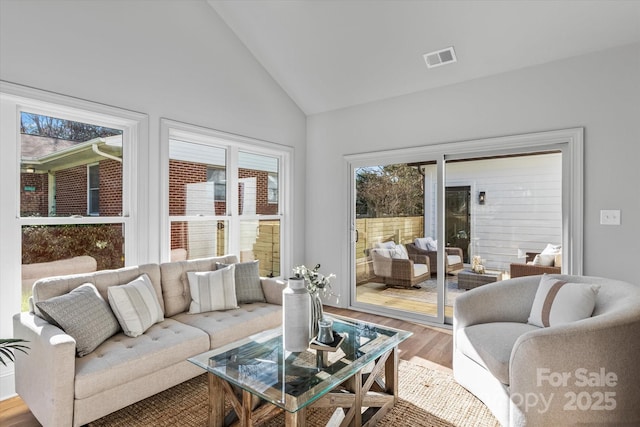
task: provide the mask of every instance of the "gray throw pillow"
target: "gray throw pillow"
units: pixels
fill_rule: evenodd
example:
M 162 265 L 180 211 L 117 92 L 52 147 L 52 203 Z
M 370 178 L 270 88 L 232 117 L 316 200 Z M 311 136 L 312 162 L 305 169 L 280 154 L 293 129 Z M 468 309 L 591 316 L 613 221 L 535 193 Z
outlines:
M 266 301 L 260 280 L 259 271 L 259 260 L 237 263 L 235 264 L 235 279 L 237 302 L 239 303 L 265 302 Z M 220 263 L 216 263 L 216 268 L 223 268 L 229 265 L 228 264 Z
M 76 340 L 76 352 L 78 357 L 82 357 L 90 353 L 107 339 L 117 333 L 120 329 L 118 322 L 106 301 L 102 298 L 93 284 L 87 283 L 76 288 L 69 293 L 35 303 L 47 321 L 58 326 Z

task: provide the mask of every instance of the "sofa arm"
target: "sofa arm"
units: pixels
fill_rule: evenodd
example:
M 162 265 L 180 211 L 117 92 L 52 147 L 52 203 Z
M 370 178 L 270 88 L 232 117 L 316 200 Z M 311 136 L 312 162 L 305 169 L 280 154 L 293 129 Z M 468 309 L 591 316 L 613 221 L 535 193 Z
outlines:
M 540 277 L 525 277 L 491 283 L 468 291 L 458 296 L 454 302 L 454 316 L 453 323 L 454 331 L 464 327 L 476 324 L 496 322 L 515 322 L 526 323 L 540 282 Z
M 286 287 L 286 281 L 280 279 L 268 278 L 261 278 L 261 283 L 262 287 L 267 303 L 282 305 L 282 292 Z
M 15 380 L 16 390 L 40 423 L 46 426 L 73 426 L 74 400 L 76 343 L 74 339 L 59 328 L 50 324 L 43 319 L 31 313 L 24 312 L 13 316 L 13 327 L 14 337 L 28 341 L 27 355 L 16 351 L 15 370 Z
M 543 328 L 523 335 L 515 343 L 510 359 L 511 425 L 551 425 L 563 425 L 569 418 L 574 425 L 640 425 L 640 415 L 637 406 L 640 401 L 640 368 L 637 363 L 637 358 L 640 353 L 640 318 L 618 313 L 612 313 L 554 327 Z

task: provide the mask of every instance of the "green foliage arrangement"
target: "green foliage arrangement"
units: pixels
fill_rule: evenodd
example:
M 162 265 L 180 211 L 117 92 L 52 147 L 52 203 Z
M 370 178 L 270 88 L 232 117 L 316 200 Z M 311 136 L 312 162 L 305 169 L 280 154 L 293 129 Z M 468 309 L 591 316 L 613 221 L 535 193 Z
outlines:
M 121 224 L 97 224 L 95 225 L 62 225 L 50 226 L 42 225 L 22 227 L 22 239 L 23 245 L 22 264 L 28 264 L 53 261 L 70 258 L 76 256 L 89 255 L 96 259 L 98 270 L 119 268 L 124 266 L 124 240 Z
M 29 342 L 24 340 L 11 338 L 12 339 L 0 339 L 0 361 L 4 366 L 8 366 L 6 362 L 5 363 L 5 358 L 12 362 L 16 361 L 14 351 L 20 351 L 26 354 L 29 347 L 22 344 Z

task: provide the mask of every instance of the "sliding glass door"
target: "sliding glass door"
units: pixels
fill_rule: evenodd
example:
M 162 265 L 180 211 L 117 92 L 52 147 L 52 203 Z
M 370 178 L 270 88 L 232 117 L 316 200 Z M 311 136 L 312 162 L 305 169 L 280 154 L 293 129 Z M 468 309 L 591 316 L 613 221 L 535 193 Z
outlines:
M 425 319 L 436 322 L 443 317 L 442 288 L 438 286 L 437 226 L 438 208 L 437 161 L 420 163 L 406 162 L 387 164 L 376 162 L 354 166 L 352 170 L 354 194 L 353 205 L 354 214 L 353 225 L 356 237 L 353 243 L 354 262 L 356 277 L 353 299 L 356 304 L 368 310 L 403 317 Z
M 448 323 L 452 321 L 455 299 L 474 288 L 510 278 L 512 274 L 519 275 L 527 262 L 567 274 L 582 274 L 582 129 L 567 130 L 351 156 L 347 157 L 352 184 L 350 201 L 352 238 L 350 247 L 353 277 L 350 306 L 355 309 L 430 323 Z M 534 256 L 552 250 L 553 256 Z

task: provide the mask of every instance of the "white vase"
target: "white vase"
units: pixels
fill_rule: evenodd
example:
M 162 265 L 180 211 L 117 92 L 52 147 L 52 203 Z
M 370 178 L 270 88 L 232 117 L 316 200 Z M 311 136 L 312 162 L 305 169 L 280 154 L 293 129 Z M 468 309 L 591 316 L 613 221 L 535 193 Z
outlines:
M 286 351 L 297 352 L 305 351 L 308 347 L 310 342 L 310 331 L 309 324 L 311 316 L 311 300 L 309 294 L 306 289 L 304 278 L 289 278 L 288 285 L 283 291 L 283 318 L 282 322 L 283 326 L 283 343 Z

